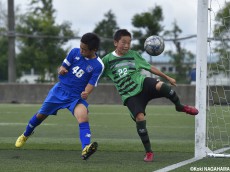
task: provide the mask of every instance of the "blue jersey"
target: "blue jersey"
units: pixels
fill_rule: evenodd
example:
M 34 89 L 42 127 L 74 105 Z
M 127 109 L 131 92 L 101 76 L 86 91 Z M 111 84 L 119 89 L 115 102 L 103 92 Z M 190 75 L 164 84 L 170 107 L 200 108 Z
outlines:
M 88 83 L 94 86 L 97 86 L 98 81 L 104 69 L 104 65 L 101 59 L 98 57 L 91 59 L 81 56 L 79 48 L 74 48 L 70 52 L 64 60 L 62 64 L 68 71 L 65 75 L 59 75 L 59 82 L 52 87 L 47 96 L 43 104 L 38 113 L 46 115 L 55 115 L 59 109 L 68 108 L 74 115 L 74 108 L 77 106 L 75 105 L 80 103 L 88 107 L 88 103 L 81 98 L 81 94 L 84 90 Z
M 64 75 L 59 75 L 60 84 L 66 91 L 70 91 L 71 93 L 77 97 L 84 91 L 87 84 L 90 84 L 96 87 L 99 79 L 102 74 L 104 69 L 104 65 L 102 61 L 99 57 L 97 57 L 93 59 L 89 59 L 85 57 L 83 57 L 80 53 L 80 49 L 78 48 L 73 48 L 64 60 L 62 64 L 68 71 L 69 72 Z

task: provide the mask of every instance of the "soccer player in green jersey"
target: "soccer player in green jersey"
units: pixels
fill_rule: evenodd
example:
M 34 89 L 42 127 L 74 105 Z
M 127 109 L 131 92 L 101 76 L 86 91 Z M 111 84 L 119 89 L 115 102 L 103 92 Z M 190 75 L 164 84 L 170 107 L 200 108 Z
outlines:
M 146 153 L 144 161 L 149 162 L 153 161 L 154 154 L 151 148 L 151 144 L 146 127 L 145 112 L 146 107 L 149 101 L 156 98 L 165 97 L 171 100 L 175 105 L 176 110 L 180 112 L 184 112 L 191 115 L 198 115 L 198 110 L 194 107 L 190 106 L 181 104 L 179 98 L 174 90 L 170 86 L 163 82 L 157 79 L 153 78 L 147 77 L 141 74 L 142 69 L 146 70 L 154 74 L 166 79 L 171 85 L 176 86 L 176 80 L 168 76 L 147 62 L 141 56 L 137 51 L 130 50 L 131 40 L 131 34 L 125 29 L 119 29 L 114 35 L 114 39 L 115 51 L 112 52 L 106 55 L 102 60 L 105 66 L 104 72 L 104 76 L 108 77 L 114 82 L 115 86 L 121 97 L 124 105 L 127 106 L 131 114 L 132 119 L 136 122 L 136 126 L 138 135 L 139 135 L 145 149 Z

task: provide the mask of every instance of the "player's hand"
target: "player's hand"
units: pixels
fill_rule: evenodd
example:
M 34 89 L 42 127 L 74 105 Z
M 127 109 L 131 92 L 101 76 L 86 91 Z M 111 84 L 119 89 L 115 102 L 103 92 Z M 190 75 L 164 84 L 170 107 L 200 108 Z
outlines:
M 65 75 L 68 71 L 65 67 L 61 66 L 60 67 L 58 73 L 58 74 L 63 75 Z
M 176 80 L 173 78 L 169 77 L 168 80 L 169 81 L 171 85 L 176 86 L 178 86 L 176 84 Z
M 88 97 L 89 93 L 85 91 L 84 90 L 81 94 L 82 99 L 86 100 Z

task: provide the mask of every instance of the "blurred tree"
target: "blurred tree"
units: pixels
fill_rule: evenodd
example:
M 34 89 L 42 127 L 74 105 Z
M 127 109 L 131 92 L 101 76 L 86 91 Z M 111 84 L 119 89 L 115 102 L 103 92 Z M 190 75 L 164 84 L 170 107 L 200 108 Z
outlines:
M 229 32 L 230 24 L 230 19 L 229 21 L 230 14 L 230 10 L 229 12 L 230 6 L 230 2 L 226 2 L 224 7 L 217 12 L 215 19 L 216 23 L 213 31 L 213 34 L 215 38 L 215 40 L 218 40 L 215 47 L 216 47 L 214 50 L 216 54 L 216 57 L 219 57 L 218 65 L 216 64 L 214 64 L 210 67 L 212 67 L 212 70 L 219 71 L 217 72 L 222 71 L 230 76 L 230 43 L 229 38 L 230 30 Z
M 17 57 L 17 71 L 29 71 L 33 68 L 40 76 L 39 82 L 45 82 L 45 75 L 50 73 L 49 80 L 52 81 L 57 79 L 57 69 L 60 64 L 65 57 L 68 50 L 61 47 L 68 41 L 68 37 L 75 36 L 71 28 L 71 23 L 65 22 L 59 25 L 55 23 L 55 16 L 54 18 L 55 10 L 52 4 L 52 0 L 31 0 L 30 5 L 30 9 L 25 14 L 21 15 L 20 20 L 20 24 L 16 26 L 16 31 L 21 34 L 19 39 L 18 46 L 20 52 Z
M 8 62 L 7 58 L 8 52 L 8 41 L 7 37 L 0 36 L 0 63 L 1 64 L 0 71 L 0 82 L 7 81 L 8 77 Z M 0 32 L 6 32 L 5 28 L 0 28 Z
M 2 8 L 5 6 L 0 0 L 0 34 L 1 32 L 0 39 L 0 62 L 1 66 L 0 71 L 0 82 L 7 81 L 8 77 L 8 62 L 7 58 L 8 52 L 8 39 L 5 34 L 7 33 L 7 14 L 6 9 Z
M 96 25 L 95 29 L 92 31 L 97 34 L 101 37 L 101 48 L 102 48 L 99 53 L 100 56 L 102 57 L 106 54 L 114 50 L 113 39 L 112 35 L 113 35 L 116 30 L 120 28 L 117 25 L 116 18 L 112 10 L 109 10 L 104 16 L 105 18 L 97 24 Z
M 176 53 L 171 50 L 165 52 L 165 54 L 167 54 L 171 57 L 172 61 L 171 59 L 172 64 L 176 67 L 176 74 L 174 77 L 177 81 L 177 83 L 188 83 L 188 80 L 187 80 L 189 72 L 190 72 L 193 66 L 194 60 L 195 55 L 191 52 L 181 47 L 181 44 L 179 39 L 178 41 L 179 36 L 182 32 L 182 31 L 177 24 L 176 21 L 173 24 L 173 29 L 170 31 L 166 31 L 164 32 L 164 36 L 169 36 L 171 40 L 172 39 L 176 49 Z M 171 74 L 170 74 L 171 76 L 173 75 Z
M 140 14 L 136 14 L 132 19 L 132 25 L 135 27 L 140 29 L 138 29 L 133 31 L 133 39 L 137 39 L 138 40 L 138 44 L 134 44 L 132 49 L 144 51 L 144 47 L 143 46 L 146 38 L 152 35 L 159 35 L 159 33 L 163 30 L 163 26 L 159 23 L 162 21 L 163 21 L 163 16 L 162 9 L 161 7 L 156 5 L 155 7 L 148 12 L 144 12 Z

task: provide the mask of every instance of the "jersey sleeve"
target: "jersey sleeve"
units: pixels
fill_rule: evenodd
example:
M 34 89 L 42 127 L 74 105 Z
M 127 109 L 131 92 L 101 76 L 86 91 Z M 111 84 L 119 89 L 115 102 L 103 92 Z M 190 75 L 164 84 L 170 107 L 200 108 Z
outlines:
M 108 58 L 105 58 L 108 56 L 106 56 L 102 58 L 102 61 L 104 65 L 104 70 L 102 76 L 103 77 L 108 77 L 107 73 L 108 71 L 107 67 L 108 65 Z
M 104 69 L 104 65 L 102 64 L 101 64 L 97 66 L 94 71 L 91 78 L 90 79 L 88 83 L 96 87 L 100 78 L 102 74 Z
M 152 70 L 151 69 L 151 64 L 149 64 L 137 51 L 136 53 L 136 57 L 135 55 L 137 63 L 136 65 L 138 65 L 138 68 L 144 69 L 148 71 Z
M 64 66 L 67 70 L 69 67 L 70 66 L 71 66 L 72 61 L 75 56 L 76 56 L 77 51 L 76 47 L 75 49 L 72 49 L 64 60 L 63 59 L 62 66 Z

